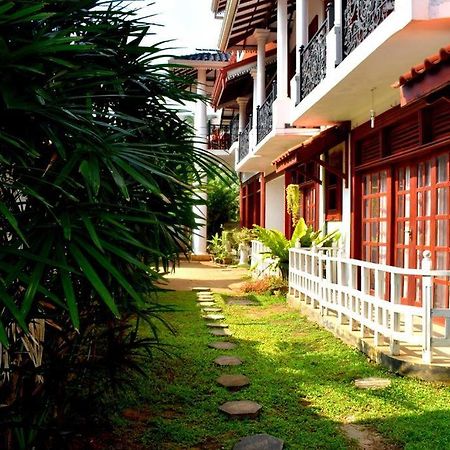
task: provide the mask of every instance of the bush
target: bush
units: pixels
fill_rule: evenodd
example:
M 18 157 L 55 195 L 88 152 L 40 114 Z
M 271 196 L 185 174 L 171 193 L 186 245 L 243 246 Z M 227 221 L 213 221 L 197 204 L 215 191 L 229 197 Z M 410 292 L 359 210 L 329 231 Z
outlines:
M 259 279 L 244 282 L 241 287 L 242 292 L 247 293 L 252 293 L 264 295 L 265 294 L 273 294 L 278 291 L 283 294 L 287 293 L 288 285 L 286 281 L 279 277 L 266 277 Z

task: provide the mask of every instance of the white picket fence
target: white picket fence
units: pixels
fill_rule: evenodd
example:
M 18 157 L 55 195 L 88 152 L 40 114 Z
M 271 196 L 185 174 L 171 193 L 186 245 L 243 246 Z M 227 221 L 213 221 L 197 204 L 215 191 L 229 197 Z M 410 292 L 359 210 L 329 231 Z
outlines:
M 262 244 L 261 242 L 256 240 L 252 240 L 251 251 L 251 266 L 252 274 L 253 278 L 261 278 L 267 276 L 280 276 L 279 271 L 273 269 L 273 264 L 274 260 L 267 256 L 266 252 L 270 252 L 270 249 Z
M 310 249 L 292 248 L 290 252 L 289 295 L 305 302 L 314 308 L 319 308 L 321 315 L 335 315 L 340 326 L 359 332 L 361 337 L 373 336 L 375 346 L 389 344 L 391 355 L 398 355 L 400 351 L 400 344 L 419 346 L 422 351 L 422 362 L 431 363 L 434 348 L 450 347 L 450 309 L 432 305 L 449 304 L 437 294 L 436 285 L 450 281 L 450 271 L 431 270 L 431 261 L 426 251 L 422 264 L 422 269 L 407 269 L 362 261 L 344 257 L 341 251 L 326 249 Z M 406 292 L 410 294 L 405 305 Z M 412 291 L 415 297 L 410 299 Z

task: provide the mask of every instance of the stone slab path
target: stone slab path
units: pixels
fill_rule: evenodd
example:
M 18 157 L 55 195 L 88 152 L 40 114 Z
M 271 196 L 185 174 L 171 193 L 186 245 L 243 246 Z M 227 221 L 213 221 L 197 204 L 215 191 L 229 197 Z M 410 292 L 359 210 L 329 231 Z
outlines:
M 219 341 L 217 342 L 213 342 L 208 344 L 208 347 L 219 350 L 231 350 L 236 348 L 237 346 L 235 343 L 223 341 Z
M 233 450 L 282 450 L 284 445 L 283 441 L 272 436 L 265 434 L 258 434 L 250 436 L 241 439 L 233 448 Z
M 240 374 L 236 375 L 231 374 L 227 375 L 222 375 L 216 380 L 218 384 L 232 391 L 237 391 L 249 385 L 250 381 L 248 377 L 244 375 Z
M 237 366 L 242 364 L 243 362 L 242 360 L 236 357 L 232 356 L 219 356 L 221 357 L 217 357 L 214 361 L 214 363 L 220 366 Z
M 211 335 L 218 337 L 228 337 L 232 336 L 232 333 L 227 329 L 211 329 L 210 332 Z
M 391 384 L 391 380 L 387 378 L 370 377 L 368 378 L 356 379 L 354 382 L 355 387 L 359 388 L 360 389 L 376 389 L 374 390 L 384 389 L 390 386 Z
M 225 403 L 219 407 L 219 410 L 224 413 L 230 418 L 235 419 L 240 419 L 253 418 L 257 418 L 263 406 L 253 401 L 243 400 L 238 401 L 230 401 Z

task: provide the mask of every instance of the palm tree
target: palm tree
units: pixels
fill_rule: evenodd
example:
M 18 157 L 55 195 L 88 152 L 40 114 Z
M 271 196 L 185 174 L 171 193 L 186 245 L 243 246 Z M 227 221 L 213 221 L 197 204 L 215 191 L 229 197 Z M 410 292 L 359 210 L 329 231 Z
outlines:
M 88 371 L 116 376 L 122 373 L 118 368 L 128 365 L 133 367 L 142 347 L 149 351 L 158 341 L 155 324 L 160 318 L 161 307 L 149 292 L 155 291 L 160 272 L 176 262 L 179 250 L 188 244 L 189 229 L 196 227 L 191 205 L 196 201 L 189 186 L 203 174 L 217 171 L 208 156 L 194 147 L 191 127 L 178 117 L 177 112 L 169 103 L 182 104 L 197 98 L 182 88 L 191 81 L 172 73 L 162 59 L 161 45 L 143 46 L 142 42 L 152 25 L 122 2 L 94 0 L 32 2 L 20 0 L 2 4 L 0 8 L 0 289 L 0 368 L 5 381 L 0 390 L 0 403 L 7 405 L 3 410 L 10 430 L 2 446 L 12 446 L 12 435 L 16 436 L 18 446 L 29 448 L 34 441 L 47 448 L 59 445 L 46 427 L 65 429 L 71 402 L 68 386 L 73 379 L 80 385 L 92 383 Z M 138 329 L 143 320 L 150 324 L 155 335 L 145 341 L 139 340 Z

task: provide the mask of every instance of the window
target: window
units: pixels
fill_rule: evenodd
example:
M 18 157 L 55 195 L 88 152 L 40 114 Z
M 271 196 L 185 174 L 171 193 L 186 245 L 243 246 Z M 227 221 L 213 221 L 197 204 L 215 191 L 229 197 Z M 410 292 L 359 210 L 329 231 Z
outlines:
M 326 170 L 325 185 L 325 215 L 327 221 L 340 221 L 342 218 L 342 179 L 329 170 Z M 343 153 L 342 149 L 337 149 L 337 150 L 329 152 L 326 159 L 328 166 L 337 171 L 342 172 L 343 166 Z

